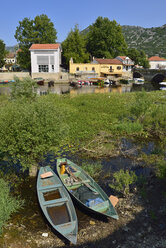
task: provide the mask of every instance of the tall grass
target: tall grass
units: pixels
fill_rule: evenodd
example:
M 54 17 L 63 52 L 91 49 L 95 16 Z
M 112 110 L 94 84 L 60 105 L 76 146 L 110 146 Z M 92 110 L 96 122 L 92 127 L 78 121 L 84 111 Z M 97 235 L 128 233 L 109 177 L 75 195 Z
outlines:
M 16 212 L 23 204 L 23 203 L 24 202 L 19 199 L 14 198 L 16 197 L 11 196 L 10 191 L 10 186 L 9 188 L 8 183 L 1 178 L 0 179 L 0 235 L 2 232 L 2 230 L 5 225 L 9 219 L 12 213 Z
M 164 94 L 154 92 L 150 93 L 143 92 L 139 93 L 113 94 L 103 94 L 81 95 L 74 97 L 67 95 L 49 95 L 35 98 L 35 101 L 25 101 L 22 98 L 14 101 L 10 101 L 2 105 L 0 109 L 0 151 L 8 157 L 12 158 L 16 161 L 20 161 L 25 169 L 41 159 L 43 155 L 51 151 L 60 152 L 63 146 L 70 148 L 74 146 L 75 149 L 80 148 L 91 142 L 97 135 L 103 132 L 112 135 L 121 137 L 126 136 L 142 137 L 151 136 L 158 134 L 163 137 L 162 141 L 166 143 L 164 138 L 164 134 L 166 130 L 165 121 L 166 121 L 165 108 L 166 99 L 164 98 Z M 158 100 L 159 104 L 155 104 Z

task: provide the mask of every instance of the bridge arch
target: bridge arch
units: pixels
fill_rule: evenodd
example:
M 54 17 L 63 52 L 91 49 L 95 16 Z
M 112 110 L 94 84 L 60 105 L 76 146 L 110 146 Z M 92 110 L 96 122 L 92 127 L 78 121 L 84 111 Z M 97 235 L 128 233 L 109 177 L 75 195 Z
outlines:
M 154 75 L 151 80 L 152 82 L 157 83 L 164 81 L 165 77 L 164 74 L 160 73 L 158 73 Z
M 134 71 L 133 74 L 133 78 L 140 78 L 144 77 L 143 74 L 142 74 L 138 71 Z

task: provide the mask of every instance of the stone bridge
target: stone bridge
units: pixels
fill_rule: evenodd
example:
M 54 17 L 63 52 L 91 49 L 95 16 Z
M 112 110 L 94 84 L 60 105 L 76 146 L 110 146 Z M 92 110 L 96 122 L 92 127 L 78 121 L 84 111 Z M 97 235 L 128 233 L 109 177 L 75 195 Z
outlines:
M 133 71 L 133 78 L 138 78 L 142 77 L 146 80 L 144 81 L 149 81 L 157 83 L 162 82 L 166 77 L 166 70 L 154 69 L 142 69 L 134 68 Z

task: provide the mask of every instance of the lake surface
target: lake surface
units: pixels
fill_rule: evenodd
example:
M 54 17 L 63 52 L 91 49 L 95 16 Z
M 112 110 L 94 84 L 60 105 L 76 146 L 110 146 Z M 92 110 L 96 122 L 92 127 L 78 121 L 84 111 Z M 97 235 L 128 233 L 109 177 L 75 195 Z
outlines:
M 72 95 L 86 94 L 93 93 L 107 93 L 111 92 L 120 93 L 130 92 L 141 91 L 144 89 L 146 91 L 148 91 L 161 90 L 159 84 L 153 84 L 150 82 L 149 82 L 142 85 L 135 85 L 131 84 L 127 85 L 121 85 L 108 87 L 104 87 L 102 88 L 97 86 L 91 85 L 93 86 L 83 86 L 80 88 L 75 88 L 68 85 L 70 84 L 55 84 L 54 86 L 50 87 L 47 86 L 49 85 L 39 86 L 37 89 L 37 94 L 40 95 L 45 95 L 49 93 L 56 94 L 64 94 L 69 93 Z M 0 87 L 0 95 L 9 95 L 11 90 L 11 87 L 9 86 L 5 86 L 7 87 Z

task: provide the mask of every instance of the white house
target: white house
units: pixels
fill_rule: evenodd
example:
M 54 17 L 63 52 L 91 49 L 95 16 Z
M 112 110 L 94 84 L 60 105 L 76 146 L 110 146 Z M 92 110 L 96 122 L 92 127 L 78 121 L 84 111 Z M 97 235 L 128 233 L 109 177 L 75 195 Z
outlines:
M 125 56 L 118 56 L 115 58 L 122 62 L 123 66 L 123 71 L 131 71 L 134 66 L 134 63 L 129 57 Z
M 166 69 L 166 59 L 162 58 L 161 58 L 158 56 L 153 56 L 149 58 L 150 69 Z
M 61 56 L 61 45 L 59 44 L 32 44 L 32 45 L 29 50 L 30 50 L 31 58 L 31 73 L 58 73 L 60 72 Z

